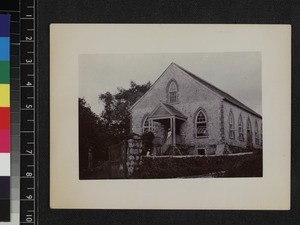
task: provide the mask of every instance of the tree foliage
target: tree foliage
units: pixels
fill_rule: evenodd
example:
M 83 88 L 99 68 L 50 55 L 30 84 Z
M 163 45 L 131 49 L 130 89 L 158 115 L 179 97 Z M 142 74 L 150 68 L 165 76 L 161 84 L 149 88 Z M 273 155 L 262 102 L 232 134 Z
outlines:
M 104 109 L 100 116 L 93 113 L 90 107 L 84 98 L 79 98 L 79 131 L 80 133 L 79 138 L 80 158 L 81 162 L 80 163 L 81 169 L 86 168 L 88 151 L 90 148 L 93 154 L 94 160 L 108 160 L 108 152 L 109 146 L 120 142 L 130 134 L 130 127 L 131 117 L 129 109 L 138 99 L 148 91 L 151 85 L 150 82 L 145 84 L 139 85 L 132 81 L 131 81 L 129 89 L 125 89 L 121 87 L 117 88 L 117 93 L 115 94 L 108 92 L 99 95 L 99 103 L 104 103 Z
M 79 98 L 79 146 L 80 172 L 87 168 L 88 160 L 88 151 L 91 150 L 95 158 L 101 158 L 105 157 L 105 153 L 96 147 L 103 142 L 103 137 L 101 135 L 103 128 L 102 122 L 98 116 L 94 113 L 92 111 L 90 107 L 84 98 Z
M 131 118 L 130 114 L 129 109 L 151 86 L 150 82 L 146 83 L 148 84 L 139 85 L 132 81 L 131 81 L 129 89 L 120 88 L 119 86 L 117 93 L 113 95 L 109 92 L 99 95 L 99 100 L 104 103 L 104 109 L 101 115 L 101 119 L 105 125 L 107 131 L 111 136 L 114 143 L 119 142 L 125 138 L 130 132 L 130 124 Z

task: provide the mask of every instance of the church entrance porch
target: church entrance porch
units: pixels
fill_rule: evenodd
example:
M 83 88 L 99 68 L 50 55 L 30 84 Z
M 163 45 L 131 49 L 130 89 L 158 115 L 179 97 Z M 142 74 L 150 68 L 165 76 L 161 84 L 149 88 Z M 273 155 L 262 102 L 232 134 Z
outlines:
M 148 118 L 151 124 L 157 124 L 153 130 L 155 135 L 154 144 L 154 148 L 153 155 L 182 155 L 178 147 L 180 145 L 184 145 L 185 138 L 181 134 L 181 125 L 185 122 L 187 118 L 180 112 L 172 106 L 161 102 L 150 114 Z

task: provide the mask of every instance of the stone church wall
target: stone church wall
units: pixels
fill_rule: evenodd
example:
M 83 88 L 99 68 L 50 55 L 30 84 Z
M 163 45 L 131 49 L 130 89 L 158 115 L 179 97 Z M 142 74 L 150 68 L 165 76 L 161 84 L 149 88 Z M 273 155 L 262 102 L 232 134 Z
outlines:
M 167 86 L 172 79 L 176 81 L 178 85 L 178 103 L 172 105 L 189 119 L 181 125 L 181 135 L 185 136 L 186 144 L 195 146 L 195 151 L 190 154 L 198 154 L 197 148 L 206 148 L 206 154 L 214 154 L 218 143 L 222 142 L 221 137 L 220 116 L 221 98 L 212 91 L 198 82 L 174 65 L 171 65 L 156 82 L 149 91 L 132 110 L 132 132 L 139 134 L 142 134 L 142 124 L 145 118 L 160 102 L 160 101 L 168 103 L 167 94 Z M 196 133 L 195 118 L 197 111 L 201 108 L 206 114 L 208 122 L 207 127 L 209 136 L 207 137 L 196 138 Z
M 224 101 L 224 130 L 225 140 L 228 145 L 236 146 L 244 148 L 248 147 L 247 146 L 247 122 L 248 118 L 250 119 L 252 132 L 252 139 L 253 147 L 259 149 L 263 148 L 262 147 L 261 143 L 261 132 L 262 119 L 244 110 L 243 110 L 228 102 Z M 229 135 L 229 117 L 230 111 L 232 111 L 234 118 L 234 127 L 235 135 L 234 139 L 230 138 Z M 239 131 L 238 122 L 240 114 L 242 116 L 243 126 L 244 141 L 240 141 L 239 138 Z M 257 121 L 258 126 L 258 130 L 259 144 L 255 144 L 255 121 Z
M 217 154 L 222 154 L 225 144 L 245 148 L 247 144 L 247 118 L 250 118 L 252 129 L 252 142 L 254 148 L 262 148 L 261 143 L 261 129 L 262 119 L 225 101 L 214 92 L 188 75 L 174 64 L 171 64 L 152 86 L 146 94 L 133 108 L 131 112 L 132 118 L 131 128 L 132 132 L 139 134 L 143 132 L 142 124 L 145 119 L 155 108 L 161 101 L 168 103 L 167 85 L 174 79 L 178 86 L 178 102 L 171 105 L 187 117 L 187 120 L 181 125 L 180 134 L 184 137 L 186 146 L 194 146 L 194 150 L 189 153 L 193 155 L 198 154 L 198 149 L 205 149 L 205 155 Z M 195 122 L 197 113 L 200 108 L 206 113 L 208 123 L 207 124 L 208 136 L 196 138 L 196 126 Z M 234 121 L 235 139 L 229 139 L 229 115 L 230 109 L 234 116 Z M 239 141 L 238 124 L 238 119 L 241 112 L 243 120 L 244 141 Z M 154 123 L 155 129 L 157 135 L 163 136 L 164 130 L 160 123 Z M 254 132 L 256 119 L 258 124 L 258 130 L 259 144 L 255 144 L 255 134 Z

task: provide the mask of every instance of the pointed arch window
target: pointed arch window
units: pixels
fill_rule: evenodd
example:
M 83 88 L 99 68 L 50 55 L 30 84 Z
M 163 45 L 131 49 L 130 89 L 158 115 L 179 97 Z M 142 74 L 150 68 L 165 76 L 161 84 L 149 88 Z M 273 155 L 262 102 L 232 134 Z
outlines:
M 252 128 L 250 119 L 248 117 L 247 124 L 247 132 L 248 130 L 251 134 L 252 131 L 251 130 Z
M 248 116 L 247 125 L 247 145 L 248 147 L 252 147 L 252 127 L 251 122 Z
M 143 133 L 146 133 L 152 131 L 152 127 L 153 127 L 152 121 L 147 118 L 146 118 L 143 123 Z
M 243 122 L 242 117 L 240 114 L 238 122 L 239 136 L 239 141 L 244 141 L 244 137 Z
M 234 119 L 232 111 L 230 111 L 229 116 L 229 137 L 230 139 L 234 139 L 235 137 L 234 123 Z
M 172 81 L 171 82 L 168 88 L 168 99 L 170 103 L 174 103 L 178 102 L 178 87 L 175 81 L 174 80 Z
M 256 120 L 255 123 L 255 144 L 258 145 L 259 145 L 259 135 L 258 124 Z
M 199 137 L 208 136 L 207 129 L 207 118 L 205 114 L 202 110 L 200 110 L 197 115 L 196 118 L 196 137 Z

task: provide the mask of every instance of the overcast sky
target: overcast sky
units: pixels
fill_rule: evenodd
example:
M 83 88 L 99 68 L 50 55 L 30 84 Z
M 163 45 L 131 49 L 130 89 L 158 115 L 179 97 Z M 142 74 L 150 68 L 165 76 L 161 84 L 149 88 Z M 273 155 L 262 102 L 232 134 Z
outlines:
M 261 54 L 258 52 L 239 52 L 235 53 L 209 53 L 147 54 L 85 54 L 79 56 L 79 97 L 84 97 L 95 113 L 100 114 L 104 106 L 98 103 L 98 95 L 107 91 L 113 94 L 117 92 L 117 87 L 128 88 L 131 80 L 139 84 L 143 84 L 149 81 L 153 84 L 155 81 L 173 61 L 177 64 L 231 95 L 260 114 L 262 110 L 261 68 Z

